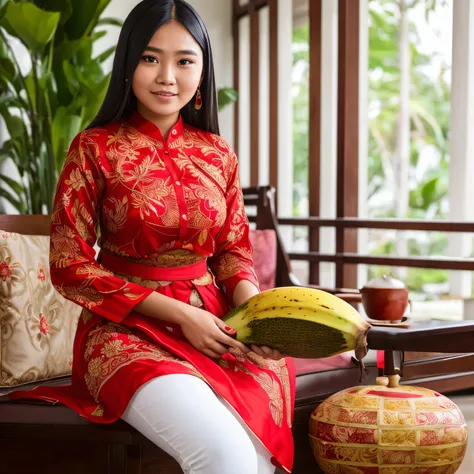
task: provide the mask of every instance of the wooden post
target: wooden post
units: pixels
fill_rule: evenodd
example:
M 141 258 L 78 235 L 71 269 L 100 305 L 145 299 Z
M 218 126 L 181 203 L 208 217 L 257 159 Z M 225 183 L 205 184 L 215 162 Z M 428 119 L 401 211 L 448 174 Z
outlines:
M 322 0 L 311 0 L 309 8 L 310 36 L 310 43 L 309 47 L 310 55 L 309 88 L 310 101 L 309 114 L 309 180 L 308 184 L 309 194 L 309 216 L 320 217 L 320 191 L 321 175 L 320 171 L 321 163 L 321 158 L 320 154 L 321 146 L 321 51 L 322 47 L 321 43 L 322 33 Z M 313 252 L 320 252 L 320 228 L 309 228 L 309 250 Z M 319 285 L 319 263 L 310 262 L 309 283 Z
M 233 0 L 233 13 L 232 18 L 233 40 L 233 87 L 239 94 L 240 82 L 239 78 L 240 52 L 239 18 L 237 14 L 239 6 L 239 0 Z M 240 134 L 239 123 L 240 118 L 239 109 L 239 104 L 237 100 L 234 106 L 234 143 L 233 147 L 237 156 L 239 156 L 239 132 Z
M 270 84 L 269 99 L 269 113 L 270 121 L 269 126 L 270 130 L 269 145 L 269 167 L 270 185 L 277 189 L 278 187 L 278 164 L 279 158 L 278 135 L 278 89 L 279 85 L 278 76 L 278 56 L 279 52 L 278 39 L 278 0 L 269 0 L 269 32 L 269 52 L 270 56 L 269 65 Z M 275 204 L 278 202 L 275 199 Z
M 259 69 L 260 53 L 259 42 L 260 33 L 259 24 L 259 14 L 253 0 L 251 1 L 249 10 L 250 14 L 250 109 L 250 177 L 250 182 L 251 186 L 258 186 L 259 182 L 259 142 L 260 138 L 259 115 L 260 104 L 259 103 L 259 92 L 260 76 Z
M 339 31 L 338 94 L 338 125 L 337 218 L 358 217 L 358 163 L 359 119 L 358 111 L 359 91 L 359 0 L 339 0 Z M 336 230 L 336 253 L 346 252 L 357 253 L 357 229 L 344 230 L 343 226 L 339 225 Z M 339 261 L 336 265 L 336 287 L 357 287 L 357 267 L 353 265 L 345 265 Z

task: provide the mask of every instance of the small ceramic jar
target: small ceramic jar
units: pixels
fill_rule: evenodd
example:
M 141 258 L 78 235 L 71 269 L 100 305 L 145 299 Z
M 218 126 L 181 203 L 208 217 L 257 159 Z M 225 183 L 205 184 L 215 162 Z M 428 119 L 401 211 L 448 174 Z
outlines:
M 397 322 L 401 321 L 407 309 L 409 302 L 409 296 L 407 287 L 403 282 L 385 274 L 383 277 L 374 279 L 370 281 L 360 290 L 362 298 L 362 303 L 366 313 L 370 319 Z

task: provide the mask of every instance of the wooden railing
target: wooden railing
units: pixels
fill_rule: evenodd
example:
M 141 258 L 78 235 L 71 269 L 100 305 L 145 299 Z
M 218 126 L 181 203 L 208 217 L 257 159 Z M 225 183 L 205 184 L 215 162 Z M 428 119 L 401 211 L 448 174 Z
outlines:
M 430 221 L 410 219 L 405 220 L 395 219 L 370 219 L 348 218 L 325 219 L 314 217 L 306 218 L 278 218 L 278 224 L 284 226 L 305 226 L 311 229 L 326 227 L 336 228 L 336 248 L 334 254 L 328 254 L 315 251 L 303 252 L 290 252 L 289 256 L 291 260 L 309 261 L 311 265 L 317 265 L 321 262 L 331 262 L 336 264 L 336 286 L 343 287 L 344 266 L 362 264 L 386 266 L 409 267 L 450 270 L 474 271 L 474 258 L 449 258 L 441 256 L 425 257 L 400 257 L 384 255 L 362 255 L 344 252 L 345 230 L 350 229 L 379 229 L 412 231 L 470 233 L 474 234 L 474 222 L 452 222 L 441 220 L 434 220 Z M 316 284 L 320 283 L 311 281 L 310 283 Z M 309 274 L 318 273 L 313 271 Z

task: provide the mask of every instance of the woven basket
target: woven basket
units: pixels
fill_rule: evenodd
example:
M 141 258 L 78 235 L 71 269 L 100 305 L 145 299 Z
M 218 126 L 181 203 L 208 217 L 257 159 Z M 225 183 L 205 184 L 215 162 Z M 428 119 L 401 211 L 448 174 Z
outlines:
M 454 474 L 462 462 L 466 450 L 467 440 L 467 427 L 462 413 L 454 403 L 443 395 L 427 389 L 396 385 L 389 389 L 382 380 L 381 385 L 349 388 L 338 393 L 325 400 L 313 413 L 310 422 L 310 439 L 315 457 L 322 470 L 327 474 Z

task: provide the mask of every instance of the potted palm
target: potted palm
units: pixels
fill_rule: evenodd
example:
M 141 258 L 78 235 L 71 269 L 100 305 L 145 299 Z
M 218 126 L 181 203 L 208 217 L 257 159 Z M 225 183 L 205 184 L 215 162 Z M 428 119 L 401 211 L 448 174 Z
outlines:
M 119 20 L 99 17 L 111 0 L 40 0 L 24 1 L 0 0 L 0 112 L 10 136 L 0 147 L 0 163 L 11 159 L 20 177 L 19 181 L 0 173 L 0 196 L 10 202 L 19 213 L 50 213 L 58 173 L 61 168 L 70 141 L 96 114 L 108 86 L 109 74 L 105 72 L 104 63 L 114 52 L 114 47 L 94 56 L 93 49 L 95 42 L 105 35 L 104 25 L 120 25 Z M 26 50 L 21 59 L 28 57 L 30 67 L 26 73 L 12 44 L 12 37 L 17 38 Z

